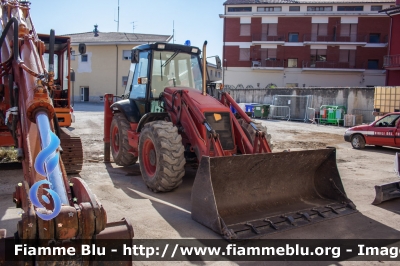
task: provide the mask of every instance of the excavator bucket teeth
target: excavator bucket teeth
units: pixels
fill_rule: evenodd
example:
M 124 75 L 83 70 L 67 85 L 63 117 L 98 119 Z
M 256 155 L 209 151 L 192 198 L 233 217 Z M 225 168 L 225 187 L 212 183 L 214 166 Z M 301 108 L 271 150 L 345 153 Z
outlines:
M 393 199 L 398 198 L 400 197 L 400 182 L 391 182 L 393 183 L 389 183 L 381 185 L 376 185 L 375 187 L 376 195 L 374 200 L 371 204 L 377 205 L 385 201 Z
M 325 149 L 276 153 L 221 157 L 202 157 L 192 190 L 192 218 L 230 240 L 255 238 L 264 235 L 323 221 L 357 212 L 355 205 L 346 196 L 336 164 L 336 151 L 333 147 Z

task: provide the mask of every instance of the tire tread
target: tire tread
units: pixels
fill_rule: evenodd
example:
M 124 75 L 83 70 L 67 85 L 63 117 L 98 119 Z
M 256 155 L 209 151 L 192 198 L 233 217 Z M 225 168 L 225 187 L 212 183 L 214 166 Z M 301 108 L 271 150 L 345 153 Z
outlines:
M 112 138 L 113 139 L 111 135 L 114 124 L 116 122 L 119 129 L 119 140 L 120 138 L 119 152 L 116 154 L 113 150 L 112 145 L 111 143 L 111 147 L 112 155 L 116 164 L 122 166 L 129 166 L 135 164 L 137 161 L 138 157 L 136 157 L 132 154 L 128 152 L 130 146 L 129 144 L 128 137 L 128 133 L 127 133 L 130 128 L 130 124 L 123 114 L 119 113 L 115 113 L 113 117 L 111 125 L 110 134 L 110 138 L 112 142 Z
M 165 192 L 170 191 L 178 187 L 182 183 L 182 179 L 185 173 L 184 167 L 186 162 L 184 156 L 184 148 L 182 144 L 182 138 L 179 134 L 177 129 L 171 122 L 163 121 L 156 121 L 148 123 L 144 126 L 140 135 L 139 146 L 139 157 L 143 154 L 141 150 L 142 148 L 142 142 L 148 137 L 152 140 L 156 150 L 157 166 L 155 176 L 150 178 L 145 171 L 145 168 L 141 160 L 139 160 L 140 167 L 144 181 L 149 188 L 150 189 L 155 192 Z

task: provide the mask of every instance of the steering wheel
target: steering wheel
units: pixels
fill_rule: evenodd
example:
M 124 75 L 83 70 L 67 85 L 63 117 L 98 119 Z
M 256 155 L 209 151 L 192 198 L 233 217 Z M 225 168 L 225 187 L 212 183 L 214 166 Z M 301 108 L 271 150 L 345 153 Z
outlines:
M 382 125 L 385 126 L 389 126 L 388 122 L 382 122 Z

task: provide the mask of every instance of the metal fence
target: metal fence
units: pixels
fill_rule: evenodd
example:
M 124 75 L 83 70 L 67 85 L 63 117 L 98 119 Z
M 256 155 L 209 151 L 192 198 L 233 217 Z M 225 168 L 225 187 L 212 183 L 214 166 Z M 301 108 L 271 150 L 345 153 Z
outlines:
M 308 116 L 307 111 L 310 106 L 311 108 L 312 100 L 312 95 L 297 96 L 293 95 L 277 95 L 273 96 L 273 101 L 272 106 L 287 107 L 289 110 L 289 119 L 292 120 L 308 121 Z M 286 110 L 283 108 L 277 108 L 280 109 Z M 270 117 L 273 118 L 273 116 Z
M 290 111 L 290 107 L 288 106 L 279 106 L 271 105 L 270 108 L 269 118 L 274 119 L 281 119 L 290 120 L 291 118 Z
M 307 116 L 308 122 L 310 122 L 316 124 L 318 123 L 316 116 L 316 110 L 317 109 L 313 108 L 308 107 L 307 110 Z
M 373 116 L 373 112 L 372 110 L 354 109 L 352 110 L 352 114 L 357 115 L 362 115 L 363 117 L 363 123 L 371 123 L 375 121 L 375 116 Z

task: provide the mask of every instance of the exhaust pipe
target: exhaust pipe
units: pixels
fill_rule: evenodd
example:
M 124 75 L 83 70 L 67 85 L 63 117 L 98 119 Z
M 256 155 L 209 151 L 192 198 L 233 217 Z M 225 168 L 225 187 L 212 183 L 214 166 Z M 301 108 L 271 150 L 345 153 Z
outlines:
M 207 69 L 206 51 L 207 41 L 205 41 L 203 45 L 202 58 L 202 70 L 203 74 L 202 81 L 202 95 L 207 95 L 206 89 L 206 85 Z

